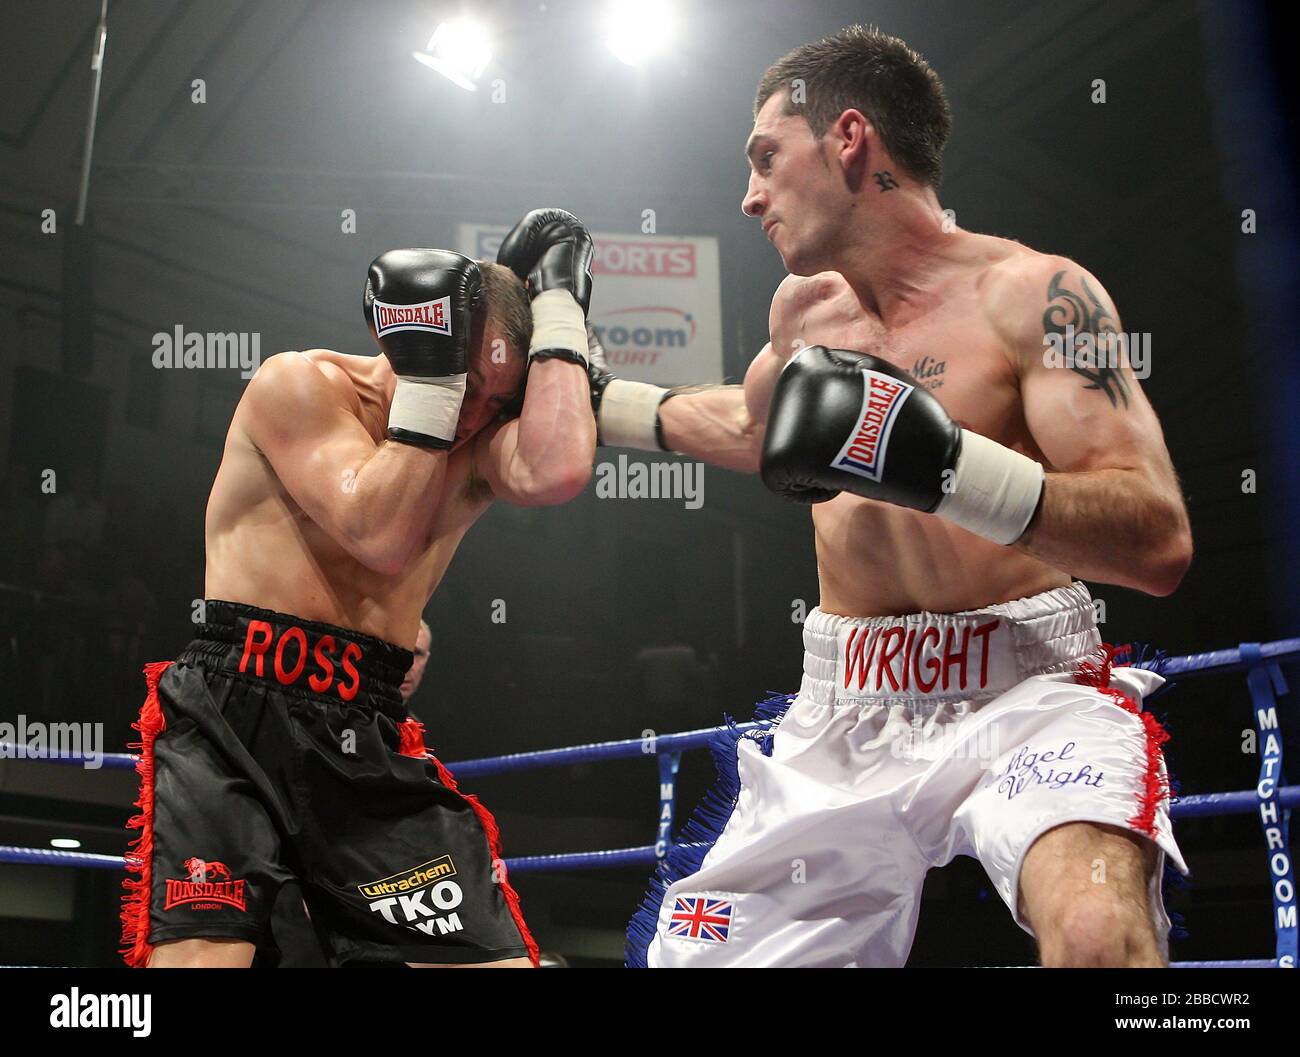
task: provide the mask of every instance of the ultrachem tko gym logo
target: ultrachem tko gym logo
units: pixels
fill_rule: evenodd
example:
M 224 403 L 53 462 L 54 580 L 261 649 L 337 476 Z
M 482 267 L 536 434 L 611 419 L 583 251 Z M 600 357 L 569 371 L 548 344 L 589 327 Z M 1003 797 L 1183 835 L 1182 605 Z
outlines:
M 441 936 L 464 930 L 457 911 L 464 900 L 463 890 L 452 878 L 457 873 L 450 855 L 445 855 L 399 873 L 357 886 L 358 891 L 368 900 L 371 911 L 381 914 L 388 923 L 407 927 L 430 936 Z

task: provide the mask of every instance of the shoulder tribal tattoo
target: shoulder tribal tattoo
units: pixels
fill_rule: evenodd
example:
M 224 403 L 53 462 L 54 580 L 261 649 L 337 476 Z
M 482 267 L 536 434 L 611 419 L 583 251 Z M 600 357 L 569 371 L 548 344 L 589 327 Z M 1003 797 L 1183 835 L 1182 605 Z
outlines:
M 1118 347 L 1116 343 L 1120 336 L 1113 313 L 1092 291 L 1084 278 L 1080 278 L 1083 295 L 1066 288 L 1063 283 L 1066 272 L 1061 270 L 1051 280 L 1047 293 L 1048 305 L 1043 315 L 1044 333 L 1060 335 L 1066 343 L 1070 369 L 1087 380 L 1084 388 L 1103 391 L 1113 407 L 1129 407 L 1128 383 L 1117 365 L 1108 364 L 1107 350 Z

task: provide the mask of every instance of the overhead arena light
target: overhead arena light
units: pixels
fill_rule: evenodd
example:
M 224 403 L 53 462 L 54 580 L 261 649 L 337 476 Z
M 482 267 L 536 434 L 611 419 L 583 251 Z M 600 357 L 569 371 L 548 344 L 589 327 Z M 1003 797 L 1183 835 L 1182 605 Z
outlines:
M 60 849 L 75 849 L 81 847 L 81 841 L 71 838 L 53 838 L 49 841 L 52 847 Z
M 667 46 L 673 34 L 674 20 L 671 4 L 662 0 L 614 0 L 609 9 L 607 19 L 606 44 L 619 60 L 630 66 L 637 66 Z
M 480 24 L 467 20 L 439 23 L 424 52 L 411 53 L 416 60 L 441 74 L 467 91 L 477 91 L 476 82 L 491 59 L 491 47 L 487 30 Z

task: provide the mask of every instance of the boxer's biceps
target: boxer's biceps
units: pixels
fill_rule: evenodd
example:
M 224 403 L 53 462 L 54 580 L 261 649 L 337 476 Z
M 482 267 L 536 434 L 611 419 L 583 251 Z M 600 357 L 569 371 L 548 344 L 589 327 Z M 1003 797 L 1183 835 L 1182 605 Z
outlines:
M 1079 472 L 1103 469 L 1149 470 L 1169 461 L 1159 423 L 1134 378 L 1127 390 L 1127 405 L 1110 402 L 1103 393 L 1081 384 L 1078 376 L 1071 370 L 1040 364 L 1029 370 L 1021 380 L 1024 415 L 1030 434 L 1047 461 L 1047 469 L 1062 472 Z

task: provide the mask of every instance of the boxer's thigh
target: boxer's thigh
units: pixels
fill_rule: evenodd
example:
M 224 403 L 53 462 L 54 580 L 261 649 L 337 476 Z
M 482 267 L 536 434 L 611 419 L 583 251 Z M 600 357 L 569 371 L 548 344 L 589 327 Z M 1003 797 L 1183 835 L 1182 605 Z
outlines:
M 1152 907 L 1153 889 L 1158 884 L 1162 853 L 1152 839 L 1126 828 L 1087 822 L 1068 822 L 1047 831 L 1034 841 L 1026 854 L 1021 871 L 1018 906 L 1047 954 L 1059 955 L 1065 947 L 1110 948 L 1122 955 L 1122 948 L 1160 947 L 1164 941 L 1163 915 Z
M 173 666 L 158 688 L 166 727 L 154 739 L 152 754 L 152 803 L 146 808 L 149 830 L 148 853 L 150 940 L 156 947 L 177 939 L 237 940 L 255 944 L 267 939 L 272 908 L 280 888 L 290 876 L 284 864 L 281 836 L 257 788 L 263 779 L 226 722 L 199 672 Z
M 849 709 L 807 724 L 797 705 L 778 727 L 773 746 L 742 738 L 735 749 L 739 786 L 729 810 L 713 845 L 696 868 L 651 893 L 643 909 L 645 927 L 654 933 L 645 943 L 644 958 L 649 966 L 810 966 L 901 965 L 906 959 L 916 921 L 915 910 L 927 865 L 897 820 L 893 762 L 876 720 Z
M 313 924 L 331 959 L 344 963 L 490 964 L 527 955 L 528 938 L 501 864 L 494 856 L 491 838 L 470 800 L 443 782 L 432 760 L 402 754 L 394 723 L 380 714 L 366 716 L 319 708 L 296 710 L 293 719 L 302 753 L 302 781 L 311 805 L 293 849 L 302 872 L 303 892 Z M 345 722 L 356 736 L 347 753 L 341 748 L 337 729 Z
M 1117 896 L 1126 891 L 1144 907 L 1160 899 L 1153 878 L 1166 852 L 1182 865 L 1168 815 L 1164 761 L 1158 740 L 1141 715 L 1120 705 L 1106 692 L 1053 675 L 1029 679 L 989 706 L 993 733 L 990 758 L 974 791 L 958 811 L 956 820 L 968 845 L 965 850 L 979 859 L 1019 924 L 1031 933 L 1030 905 L 1067 892 L 1069 885 L 1114 883 L 1106 892 Z M 1028 876 L 1029 902 L 1022 902 L 1024 870 L 1033 852 L 1033 868 Z M 1163 907 L 1153 906 L 1151 912 L 1163 922 Z

